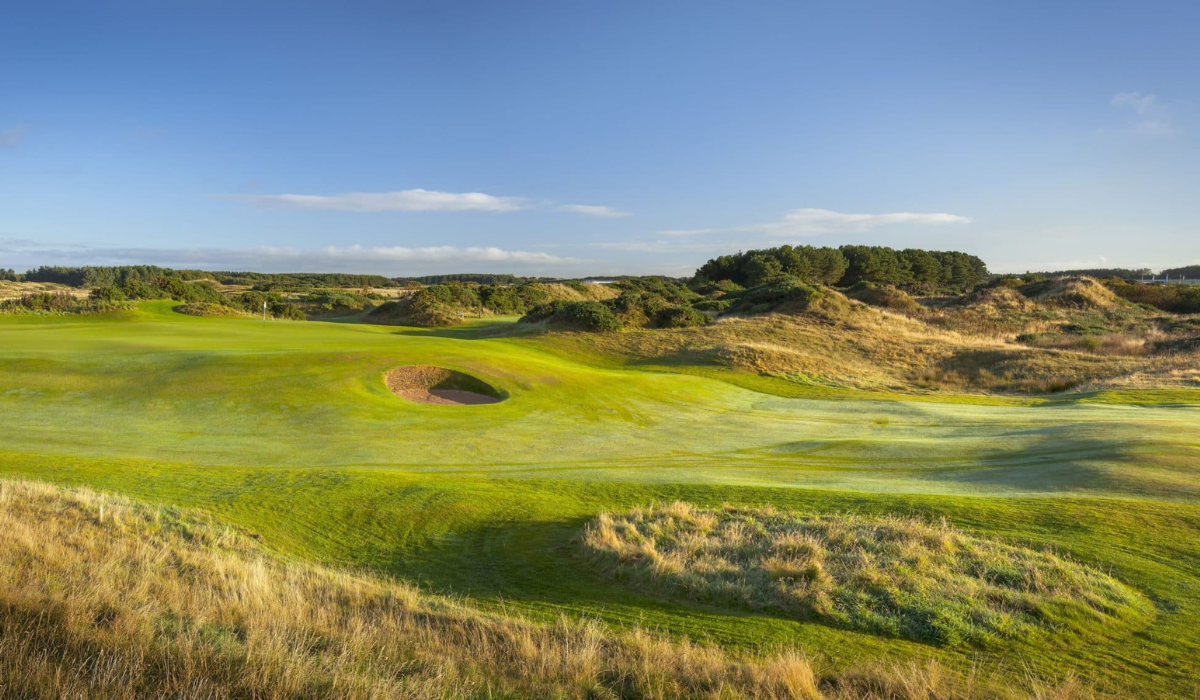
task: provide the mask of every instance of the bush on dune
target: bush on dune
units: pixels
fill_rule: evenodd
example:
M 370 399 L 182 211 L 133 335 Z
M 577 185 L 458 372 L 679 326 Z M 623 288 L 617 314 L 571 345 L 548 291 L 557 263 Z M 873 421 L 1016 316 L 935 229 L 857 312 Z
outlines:
M 557 301 L 537 306 L 519 320 L 524 323 L 545 323 L 548 328 L 600 332 L 608 332 L 620 330 L 622 326 L 621 322 L 609 307 L 598 301 L 577 301 L 571 302 Z
M 895 287 L 886 285 L 878 285 L 867 282 L 859 282 L 846 290 L 845 294 L 849 298 L 864 302 L 869 305 L 894 311 L 909 312 L 918 311 L 921 307 L 909 294 Z
M 733 301 L 728 310 L 731 313 L 756 314 L 776 311 L 783 312 L 805 311 L 828 294 L 824 289 L 806 283 L 796 277 L 780 276 L 760 285 L 748 288 L 741 292 L 727 295 Z

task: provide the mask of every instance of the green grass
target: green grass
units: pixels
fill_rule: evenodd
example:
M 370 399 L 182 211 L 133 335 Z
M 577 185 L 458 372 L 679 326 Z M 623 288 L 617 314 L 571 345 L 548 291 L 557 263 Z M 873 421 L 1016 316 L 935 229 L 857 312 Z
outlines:
M 442 332 L 337 323 L 186 317 L 157 301 L 109 318 L 0 318 L 0 473 L 116 491 L 145 500 L 200 508 L 261 535 L 267 545 L 288 555 L 412 579 L 431 589 L 463 595 L 476 604 L 552 618 L 561 610 L 752 650 L 799 644 L 837 665 L 873 658 L 934 657 L 956 667 L 976 661 L 974 654 L 747 610 L 673 601 L 604 582 L 579 558 L 571 542 L 596 514 L 678 499 L 704 506 L 765 504 L 807 512 L 944 516 L 965 532 L 1021 545 L 1052 548 L 1136 588 L 1155 605 L 1151 621 L 1135 631 L 1096 632 L 1104 641 L 1085 645 L 1019 644 L 987 662 L 1054 675 L 1073 671 L 1148 697 L 1197 693 L 1200 613 L 1200 415 L 1189 396 L 1114 393 L 1069 400 L 989 405 L 945 397 L 786 398 L 730 373 L 611 365 L 565 355 L 544 336 L 507 335 L 488 322 Z M 437 407 L 405 401 L 388 393 L 381 374 L 400 364 L 434 364 L 467 371 L 509 394 L 502 404 Z

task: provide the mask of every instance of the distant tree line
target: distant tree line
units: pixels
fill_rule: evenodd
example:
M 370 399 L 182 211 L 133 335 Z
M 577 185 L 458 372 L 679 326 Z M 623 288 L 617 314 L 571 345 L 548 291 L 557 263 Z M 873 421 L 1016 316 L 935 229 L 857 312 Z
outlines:
M 67 286 L 92 288 L 123 285 L 129 278 L 146 279 L 160 277 L 175 278 L 187 281 L 210 279 L 229 285 L 261 285 L 272 288 L 305 288 L 328 287 L 351 288 L 374 287 L 394 287 L 398 284 L 395 279 L 380 275 L 341 273 L 273 273 L 210 271 L 183 269 L 174 269 L 143 265 L 124 266 L 43 266 L 27 272 L 24 276 L 25 281 L 59 283 Z
M 1158 276 L 1166 276 L 1172 279 L 1176 279 L 1182 277 L 1191 280 L 1200 279 L 1200 265 L 1192 265 L 1190 266 L 1168 269 L 1161 272 Z
M 429 275 L 425 276 L 396 278 L 396 282 L 414 282 L 425 285 L 431 285 L 455 282 L 472 283 L 483 285 L 502 284 L 516 284 L 527 280 L 511 274 L 472 273 L 458 273 L 453 274 Z
M 21 281 L 21 276 L 12 269 L 8 269 L 0 268 L 0 281 Z
M 1079 269 L 1052 271 L 1032 272 L 1025 273 L 1024 277 L 1031 279 L 1041 279 L 1076 276 L 1086 276 L 1100 279 L 1114 277 L 1129 280 L 1137 280 L 1153 276 L 1153 271 L 1148 268 L 1137 269 L 1115 268 L 1097 268 L 1095 269 Z
M 848 245 L 839 248 L 785 245 L 780 247 L 742 252 L 711 259 L 697 270 L 694 280 L 695 284 L 728 280 L 745 287 L 762 285 L 780 276 L 792 277 L 807 283 L 846 287 L 862 282 L 896 286 L 919 292 L 965 292 L 986 281 L 990 274 L 981 258 L 961 252 L 912 249 L 896 250 L 887 247 Z
M 346 288 L 395 287 L 399 285 L 396 280 L 382 275 L 343 273 L 277 273 L 231 272 L 220 271 L 202 273 L 223 284 L 232 285 L 252 285 L 261 291 L 280 290 L 294 290 L 327 287 Z
M 35 269 L 27 271 L 23 277 L 24 281 L 32 282 L 55 283 L 73 287 L 87 287 L 91 288 L 122 285 L 127 279 L 147 279 L 155 277 L 169 277 L 183 278 L 179 271 L 153 266 L 42 266 Z

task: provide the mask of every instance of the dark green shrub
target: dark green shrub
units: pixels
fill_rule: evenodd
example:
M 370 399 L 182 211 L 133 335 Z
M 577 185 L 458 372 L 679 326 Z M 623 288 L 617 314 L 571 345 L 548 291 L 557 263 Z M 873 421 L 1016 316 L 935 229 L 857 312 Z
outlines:
M 604 304 L 594 301 L 556 301 L 538 306 L 519 320 L 525 323 L 544 322 L 550 327 L 576 330 L 605 332 L 620 330 L 622 325 L 616 315 Z
M 706 311 L 721 312 L 726 310 L 733 304 L 730 299 L 721 298 L 719 299 L 708 299 L 702 300 L 693 304 L 693 308 L 702 311 Z
M 106 285 L 106 286 L 94 288 L 89 295 L 90 299 L 111 303 L 125 301 L 128 299 L 125 293 L 120 287 L 113 285 Z
M 621 323 L 609 308 L 603 304 L 593 301 L 574 301 L 564 303 L 560 309 L 549 319 L 549 323 L 591 331 L 613 331 L 620 330 Z
M 307 317 L 303 310 L 297 305 L 284 302 L 280 302 L 269 305 L 268 311 L 275 318 L 285 320 L 307 320 Z
M 544 321 L 553 316 L 566 301 L 555 301 L 537 305 L 529 310 L 526 314 L 519 319 L 519 323 L 536 323 Z
M 734 300 L 728 311 L 738 313 L 762 313 L 772 311 L 786 304 L 794 304 L 804 308 L 825 294 L 822 290 L 793 277 L 781 277 L 763 285 L 749 288 L 735 296 L 729 295 Z
M 658 315 L 656 320 L 658 328 L 681 328 L 701 326 L 710 324 L 712 320 L 708 315 L 692 307 L 684 306 L 673 306 L 661 311 Z

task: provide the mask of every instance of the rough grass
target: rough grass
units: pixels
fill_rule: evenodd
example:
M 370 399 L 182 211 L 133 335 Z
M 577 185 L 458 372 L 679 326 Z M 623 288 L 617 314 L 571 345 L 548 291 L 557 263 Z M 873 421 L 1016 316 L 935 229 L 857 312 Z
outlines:
M 1102 285 L 1068 281 L 1043 290 L 1044 301 L 1034 301 L 1009 288 L 999 287 L 968 296 L 959 303 L 931 303 L 929 307 L 901 312 L 853 302 L 834 290 L 825 290 L 818 302 L 801 309 L 748 317 L 726 316 L 708 327 L 672 330 L 633 330 L 612 336 L 578 335 L 543 339 L 544 345 L 561 347 L 575 357 L 582 354 L 612 358 L 631 365 L 718 367 L 817 387 L 911 393 L 928 392 L 1034 394 L 1100 390 L 1115 387 L 1197 387 L 1194 354 L 1177 351 L 1195 336 L 1195 328 L 1163 314 L 1122 303 L 1107 306 L 1103 298 L 1081 303 L 1088 294 L 1109 292 Z M 852 294 L 877 293 L 882 289 L 863 286 Z
M 250 318 L 254 315 L 233 307 L 209 302 L 190 302 L 176 307 L 175 310 L 180 313 L 192 316 L 226 318 Z
M 90 290 L 69 287 L 54 283 L 30 282 L 17 282 L 9 280 L 0 280 L 0 300 L 19 298 L 29 294 L 52 293 L 66 293 L 77 298 L 86 298 Z
M 1063 277 L 1022 286 L 1020 290 L 1024 295 L 1040 302 L 1071 308 L 1094 309 L 1110 309 L 1124 303 L 1116 294 L 1095 279 L 1088 277 Z
M 866 518 L 853 515 L 797 515 L 766 508 L 727 507 L 708 511 L 677 501 L 669 506 L 636 509 L 624 515 L 602 514 L 585 529 L 580 542 L 600 570 L 642 585 L 700 600 L 760 608 L 774 608 L 855 629 L 945 646 L 992 646 L 1011 640 L 1033 641 L 1069 629 L 1121 628 L 1153 615 L 1152 607 L 1140 594 L 1107 575 L 1047 551 L 1037 551 L 970 536 L 946 524 L 896 516 Z
M 264 552 L 254 540 L 199 513 L 151 507 L 121 498 L 31 483 L 0 481 L 0 692 L 4 697 L 57 698 L 215 698 L 586 697 L 637 698 L 904 698 L 1086 697 L 1086 688 L 1073 680 L 1049 684 L 1031 681 L 1024 688 L 946 672 L 936 664 L 876 665 L 822 678 L 799 652 L 781 651 L 764 657 L 738 656 L 713 647 L 666 640 L 639 630 L 616 632 L 594 622 L 535 623 L 517 617 L 480 613 L 456 601 L 423 593 L 407 585 L 279 559 Z

